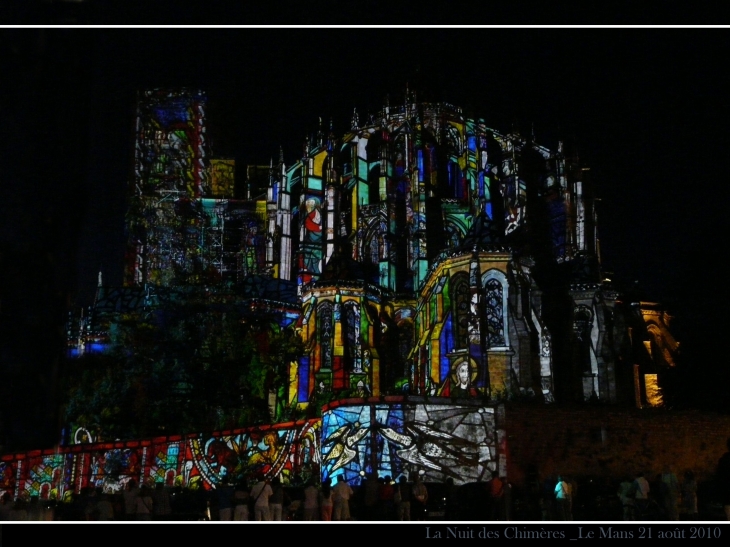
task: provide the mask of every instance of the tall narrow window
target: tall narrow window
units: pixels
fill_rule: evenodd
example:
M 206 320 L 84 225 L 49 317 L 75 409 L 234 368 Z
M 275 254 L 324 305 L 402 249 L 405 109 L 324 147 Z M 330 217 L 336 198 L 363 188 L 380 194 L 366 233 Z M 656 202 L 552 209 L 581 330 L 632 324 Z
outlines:
M 592 366 L 590 354 L 591 350 L 591 342 L 590 338 L 593 320 L 591 309 L 584 305 L 578 305 L 574 311 L 574 320 L 573 327 L 576 340 L 575 351 L 578 362 L 584 373 L 589 374 L 592 372 Z
M 454 321 L 454 342 L 456 348 L 464 348 L 468 347 L 469 339 L 470 299 L 469 279 L 467 273 L 460 273 L 453 276 L 451 280 L 451 292 L 452 314 Z
M 333 343 L 332 304 L 329 302 L 325 302 L 319 305 L 318 312 L 318 317 L 320 341 L 320 349 L 321 355 L 320 368 L 332 368 L 332 358 L 333 354 L 332 341 Z
M 485 294 L 485 298 L 487 337 L 487 342 L 489 347 L 500 347 L 506 345 L 505 334 L 504 288 L 499 279 L 492 277 L 487 279 L 484 286 Z
M 357 373 L 362 372 L 362 365 L 360 347 L 360 312 L 359 305 L 355 302 L 350 301 L 344 304 L 345 316 L 346 335 L 344 341 L 346 345 L 345 350 L 352 371 Z
M 379 242 L 378 234 L 374 231 L 371 236 L 369 242 L 368 248 L 369 252 L 370 263 L 374 265 L 379 264 L 380 260 L 380 254 L 381 254 Z
M 371 168 L 368 173 L 368 203 L 371 205 L 375 204 L 380 203 L 380 166 L 376 165 Z

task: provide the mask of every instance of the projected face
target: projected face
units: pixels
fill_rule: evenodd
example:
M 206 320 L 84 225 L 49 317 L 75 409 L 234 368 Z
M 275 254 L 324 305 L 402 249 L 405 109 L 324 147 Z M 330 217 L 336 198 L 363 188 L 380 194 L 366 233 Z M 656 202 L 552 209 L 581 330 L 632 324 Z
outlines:
M 466 387 L 469 383 L 469 379 L 470 375 L 469 366 L 467 362 L 465 362 L 458 366 L 457 372 L 457 376 L 461 387 Z

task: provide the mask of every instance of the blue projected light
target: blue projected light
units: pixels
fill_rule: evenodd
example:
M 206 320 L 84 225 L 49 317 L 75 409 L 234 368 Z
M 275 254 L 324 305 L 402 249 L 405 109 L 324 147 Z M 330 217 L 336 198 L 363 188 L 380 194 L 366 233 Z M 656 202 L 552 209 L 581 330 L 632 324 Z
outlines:
M 443 348 L 440 364 L 440 374 L 442 382 L 446 377 L 447 378 L 450 372 L 450 363 L 448 355 L 454 348 L 453 335 L 452 314 L 449 312 L 444 322 L 444 326 L 441 333 L 440 340 L 441 347 Z
M 308 400 L 309 396 L 309 384 L 308 380 L 309 374 L 309 356 L 303 356 L 300 361 L 298 374 L 299 378 L 297 396 L 300 401 Z
M 475 152 L 476 152 L 477 147 L 476 138 L 475 136 L 469 136 L 467 140 L 467 146 L 470 151 Z
M 103 353 L 106 349 L 109 346 L 106 344 L 96 343 L 92 343 L 87 346 L 87 351 L 91 353 Z
M 183 104 L 177 105 L 172 105 L 160 106 L 153 109 L 156 120 L 160 123 L 163 128 L 167 129 L 174 125 L 187 123 L 189 120 L 189 114 L 187 105 Z

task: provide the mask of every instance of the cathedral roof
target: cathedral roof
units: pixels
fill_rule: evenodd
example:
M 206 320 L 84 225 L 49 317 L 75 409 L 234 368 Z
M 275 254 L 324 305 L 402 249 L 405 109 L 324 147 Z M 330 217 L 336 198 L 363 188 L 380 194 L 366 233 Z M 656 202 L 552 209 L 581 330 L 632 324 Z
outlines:
M 348 245 L 341 243 L 330 259 L 327 263 L 322 274 L 317 283 L 329 283 L 335 281 L 357 281 L 364 282 L 366 278 L 365 272 L 363 268 L 363 264 L 353 259 Z
M 507 250 L 504 239 L 504 236 L 494 220 L 483 211 L 477 215 L 465 236 L 463 242 L 459 245 L 458 250 L 465 252 L 472 252 L 475 250 L 488 251 L 502 251 Z

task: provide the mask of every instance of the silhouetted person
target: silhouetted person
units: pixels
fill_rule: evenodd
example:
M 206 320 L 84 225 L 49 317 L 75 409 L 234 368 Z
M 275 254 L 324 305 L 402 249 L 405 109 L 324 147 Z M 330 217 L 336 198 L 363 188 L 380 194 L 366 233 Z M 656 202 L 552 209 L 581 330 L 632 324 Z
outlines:
M 426 516 L 426 506 L 428 499 L 428 492 L 419 475 L 415 473 L 412 489 L 412 503 L 411 501 L 412 519 L 420 521 L 425 520 Z
M 284 488 L 279 477 L 275 477 L 272 481 L 272 494 L 269 500 L 270 520 L 275 521 L 280 521 L 284 520 L 284 507 L 288 505 L 288 497 L 285 492 Z
M 569 483 L 562 477 L 558 476 L 555 492 L 556 505 L 557 519 L 563 521 L 572 520 L 571 510 L 571 495 Z
M 723 506 L 726 517 L 726 519 L 730 521 L 730 438 L 727 438 L 726 445 L 728 451 L 723 454 L 718 463 L 716 475 L 718 489 L 720 496 L 720 500 Z
M 334 505 L 333 512 L 333 517 L 335 521 L 344 520 L 350 520 L 350 512 L 349 501 L 354 494 L 352 489 L 348 483 L 347 483 L 344 475 L 340 475 L 338 478 L 338 482 L 333 488 Z
M 5 521 L 10 520 L 9 516 L 13 506 L 12 497 L 9 492 L 5 492 L 0 498 L 0 521 Z
M 674 472 L 668 467 L 666 467 L 661 476 L 661 480 L 664 487 L 664 507 L 667 520 L 678 520 L 679 516 L 678 512 L 680 495 L 680 487 L 679 482 Z
M 134 520 L 136 512 L 136 499 L 140 492 L 136 482 L 134 479 L 130 479 L 126 485 L 126 487 L 123 492 L 124 507 L 125 520 Z
M 631 481 L 629 477 L 626 477 L 620 484 L 617 491 L 617 495 L 621 502 L 623 513 L 623 520 L 629 521 L 634 520 L 635 493 L 635 487 L 633 481 Z
M 328 478 L 322 485 L 321 490 L 318 496 L 319 500 L 321 519 L 323 521 L 331 521 L 333 513 L 333 497 L 331 483 L 331 479 Z
M 446 485 L 445 492 L 445 519 L 448 521 L 458 520 L 458 505 L 457 488 L 452 477 L 447 477 L 445 484 Z
M 645 514 L 649 507 L 649 499 L 650 487 L 649 483 L 645 477 L 643 472 L 638 472 L 634 481 L 635 503 L 636 512 L 640 515 Z
M 375 474 L 372 473 L 367 475 L 364 479 L 361 487 L 364 492 L 364 520 L 370 521 L 374 521 L 378 519 L 379 489 L 380 488 L 378 480 Z
M 491 480 L 487 483 L 487 487 L 489 495 L 489 510 L 490 520 L 499 520 L 500 514 L 500 506 L 504 492 L 503 487 L 503 483 L 499 476 L 497 471 L 493 471 L 491 475 Z
M 393 520 L 394 514 L 394 490 L 392 478 L 388 475 L 379 481 L 379 493 L 378 491 L 379 501 L 380 519 L 385 520 Z
M 401 476 L 397 488 L 399 501 L 396 508 L 397 514 L 396 519 L 403 521 L 411 521 L 411 511 L 412 489 L 410 485 L 408 484 L 405 476 Z
M 697 490 L 697 483 L 694 477 L 694 473 L 689 469 L 684 472 L 681 488 L 682 512 L 685 520 L 696 520 L 698 515 Z
M 235 492 L 233 487 L 230 483 L 228 476 L 225 476 L 222 481 L 221 485 L 216 489 L 218 506 L 219 520 L 222 521 L 229 521 L 233 519 L 234 493 Z
M 503 492 L 499 505 L 500 507 L 500 520 L 508 521 L 512 520 L 512 484 L 507 479 L 507 477 L 501 477 Z
M 172 512 L 170 494 L 169 490 L 161 481 L 155 484 L 155 488 L 152 492 L 153 506 L 153 516 L 154 520 L 168 520 Z

